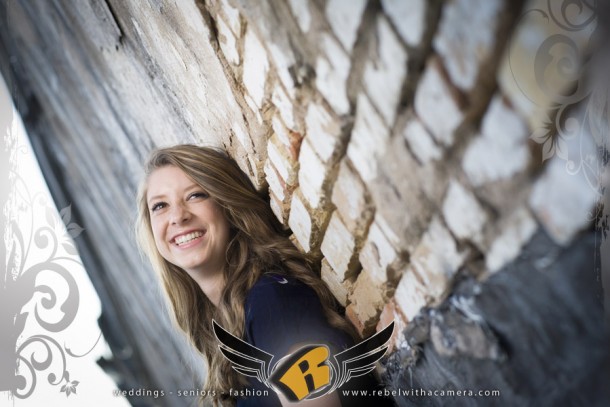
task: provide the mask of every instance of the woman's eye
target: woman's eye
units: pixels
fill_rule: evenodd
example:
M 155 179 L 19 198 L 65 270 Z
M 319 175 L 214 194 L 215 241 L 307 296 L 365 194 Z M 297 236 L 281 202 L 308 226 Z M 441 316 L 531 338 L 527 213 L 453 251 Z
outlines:
M 200 198 L 205 199 L 209 197 L 209 194 L 208 194 L 204 192 L 195 192 L 188 196 L 189 199 L 194 198 Z
M 163 208 L 166 204 L 162 202 L 158 202 L 160 203 L 156 203 L 150 208 L 151 212 L 154 212 L 158 210 Z

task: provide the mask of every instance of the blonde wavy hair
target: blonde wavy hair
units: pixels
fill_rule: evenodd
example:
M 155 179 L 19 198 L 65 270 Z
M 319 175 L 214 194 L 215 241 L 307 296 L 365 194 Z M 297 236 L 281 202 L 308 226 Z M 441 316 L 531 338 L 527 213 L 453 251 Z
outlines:
M 328 288 L 320 278 L 313 263 L 293 245 L 270 209 L 266 193 L 257 191 L 249 179 L 231 158 L 220 150 L 193 145 L 179 145 L 153 151 L 145 166 L 145 176 L 138 193 L 138 215 L 136 223 L 136 235 L 140 246 L 159 276 L 173 314 L 174 321 L 196 349 L 203 355 L 207 364 L 207 377 L 203 388 L 213 394 L 210 400 L 217 404 L 234 404 L 235 400 L 226 397 L 229 390 L 241 388 L 245 383 L 244 378 L 232 369 L 227 361 L 217 349 L 217 341 L 212 330 L 212 318 L 239 338 L 244 336 L 245 315 L 244 306 L 247 293 L 261 275 L 266 272 L 282 273 L 296 278 L 315 290 L 320 299 L 326 317 L 331 325 L 347 332 L 356 339 L 356 334 L 353 328 L 338 312 L 337 302 Z M 226 252 L 226 265 L 223 270 L 225 285 L 218 306 L 213 305 L 198 286 L 185 271 L 165 260 L 157 250 L 152 232 L 149 210 L 146 199 L 148 178 L 153 171 L 166 166 L 174 166 L 179 168 L 208 193 L 211 199 L 221 207 L 231 227 L 231 237 Z

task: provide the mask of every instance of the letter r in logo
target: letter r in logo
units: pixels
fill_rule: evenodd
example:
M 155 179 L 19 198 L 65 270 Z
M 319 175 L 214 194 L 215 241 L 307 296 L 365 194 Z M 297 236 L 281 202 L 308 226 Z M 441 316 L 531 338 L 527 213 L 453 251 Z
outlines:
M 303 347 L 282 361 L 274 370 L 270 378 L 271 382 L 278 387 L 287 398 L 291 401 L 299 401 L 329 385 L 331 378 L 331 369 L 326 363 L 330 354 L 328 348 L 322 345 L 313 345 Z

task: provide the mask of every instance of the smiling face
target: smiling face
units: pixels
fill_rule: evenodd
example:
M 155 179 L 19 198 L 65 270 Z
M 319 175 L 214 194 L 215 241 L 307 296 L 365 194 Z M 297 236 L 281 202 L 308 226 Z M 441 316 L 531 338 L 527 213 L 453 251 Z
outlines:
M 226 261 L 226 251 L 230 237 L 230 226 L 220 206 L 210 198 L 206 191 L 187 176 L 185 172 L 175 166 L 169 165 L 154 170 L 148 178 L 146 199 L 150 217 L 152 230 L 157 249 L 165 260 L 185 270 L 194 278 L 220 273 Z

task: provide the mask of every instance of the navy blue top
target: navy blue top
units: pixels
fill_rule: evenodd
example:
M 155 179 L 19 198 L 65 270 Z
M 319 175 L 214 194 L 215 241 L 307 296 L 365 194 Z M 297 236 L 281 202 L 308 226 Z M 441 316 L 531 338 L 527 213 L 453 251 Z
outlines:
M 345 349 L 353 345 L 352 339 L 348 334 L 333 327 L 326 320 L 319 298 L 313 289 L 296 279 L 275 274 L 266 274 L 261 277 L 247 295 L 245 306 L 245 340 L 251 344 L 275 355 L 279 358 L 288 354 L 289 350 L 300 344 L 325 343 L 335 352 Z
M 353 341 L 348 334 L 330 325 L 326 319 L 319 298 L 312 288 L 292 277 L 269 273 L 262 276 L 248 293 L 245 303 L 245 341 L 269 353 L 274 355 L 273 363 L 285 356 L 301 344 L 327 344 L 332 354 L 337 353 L 354 345 Z M 250 385 L 242 391 L 246 397 L 237 399 L 237 407 L 281 407 L 280 401 L 274 391 L 253 378 L 249 380 Z M 369 389 L 378 385 L 370 375 L 366 383 L 360 382 L 359 388 L 364 385 Z M 339 391 L 343 406 L 357 405 L 351 401 L 347 402 Z M 354 385 L 358 385 L 354 379 L 349 381 Z M 267 391 L 267 397 L 261 395 Z M 253 392 L 247 395 L 247 391 Z

